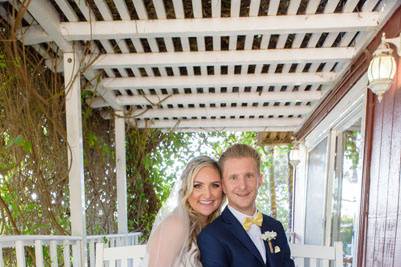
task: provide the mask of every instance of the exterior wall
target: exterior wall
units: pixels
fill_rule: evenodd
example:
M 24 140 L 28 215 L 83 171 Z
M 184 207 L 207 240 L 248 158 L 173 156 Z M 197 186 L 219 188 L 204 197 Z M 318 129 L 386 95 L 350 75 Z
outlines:
M 395 80 L 389 92 L 386 93 L 381 102 L 378 102 L 376 97 L 368 106 L 367 114 L 372 117 L 372 139 L 366 141 L 371 142 L 371 163 L 367 162 L 367 170 L 369 173 L 366 178 L 370 178 L 370 182 L 368 200 L 367 215 L 365 219 L 366 223 L 366 234 L 364 243 L 365 251 L 365 266 L 401 266 L 401 61 L 399 57 L 397 60 L 398 66 Z M 401 17 L 397 28 L 401 29 Z

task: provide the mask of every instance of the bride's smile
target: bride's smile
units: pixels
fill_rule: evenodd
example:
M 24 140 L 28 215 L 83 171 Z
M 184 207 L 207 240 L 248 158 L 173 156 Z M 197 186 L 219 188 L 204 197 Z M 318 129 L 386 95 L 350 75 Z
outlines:
M 219 208 L 222 200 L 222 191 L 221 180 L 219 172 L 214 168 L 206 166 L 201 169 L 194 178 L 193 183 L 193 189 L 191 194 L 188 199 L 189 204 L 195 212 L 203 216 L 207 217 Z

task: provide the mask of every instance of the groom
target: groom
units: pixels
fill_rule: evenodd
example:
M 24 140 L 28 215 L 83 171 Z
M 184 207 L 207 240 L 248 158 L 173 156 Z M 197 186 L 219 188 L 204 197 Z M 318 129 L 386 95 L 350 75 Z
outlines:
M 228 205 L 217 219 L 206 227 L 198 236 L 198 245 L 200 249 L 201 261 L 204 267 L 257 267 L 261 266 L 278 267 L 293 267 L 294 263 L 290 256 L 290 251 L 285 233 L 282 224 L 278 221 L 257 211 L 255 203 L 258 189 L 263 182 L 263 177 L 260 173 L 260 155 L 249 145 L 237 144 L 228 148 L 221 156 L 219 163 L 223 174 L 222 185 L 228 200 Z

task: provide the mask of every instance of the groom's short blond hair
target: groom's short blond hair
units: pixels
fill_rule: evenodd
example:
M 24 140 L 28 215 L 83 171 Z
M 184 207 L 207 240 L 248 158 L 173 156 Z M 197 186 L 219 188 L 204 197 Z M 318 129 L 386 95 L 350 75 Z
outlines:
M 226 149 L 222 154 L 218 162 L 221 169 L 223 171 L 225 161 L 231 158 L 251 158 L 255 160 L 257 167 L 257 169 L 260 173 L 260 156 L 256 150 L 252 147 L 248 145 L 244 144 L 235 144 Z

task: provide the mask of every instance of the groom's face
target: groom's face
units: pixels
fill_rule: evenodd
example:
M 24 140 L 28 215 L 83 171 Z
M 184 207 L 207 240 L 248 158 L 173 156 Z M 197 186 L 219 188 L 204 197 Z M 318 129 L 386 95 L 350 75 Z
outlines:
M 249 157 L 244 157 L 240 158 L 230 158 L 226 159 L 223 165 L 223 190 L 228 200 L 229 205 L 242 213 L 252 216 L 256 210 L 255 201 L 257 195 L 258 189 L 263 182 L 263 176 L 261 176 L 254 159 Z

